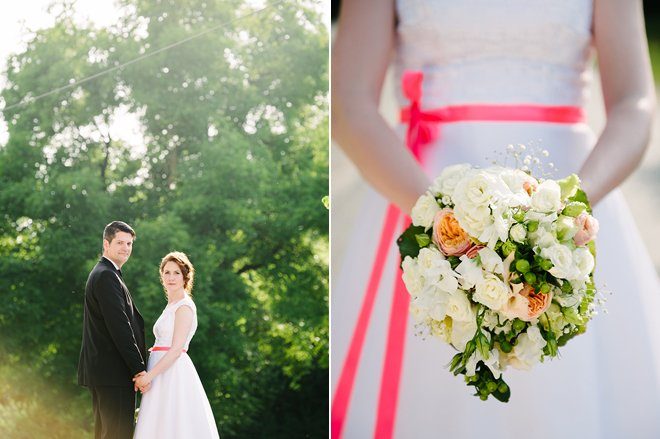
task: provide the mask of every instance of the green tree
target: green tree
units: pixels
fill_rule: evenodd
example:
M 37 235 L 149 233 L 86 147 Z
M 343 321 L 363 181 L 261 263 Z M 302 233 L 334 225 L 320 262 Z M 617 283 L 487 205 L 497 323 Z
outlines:
M 29 428 L 30 412 L 45 417 L 64 410 L 67 424 L 54 427 L 65 437 L 75 437 L 91 429 L 91 407 L 87 393 L 75 384 L 81 329 L 85 277 L 100 255 L 102 226 L 116 218 L 132 223 L 138 234 L 133 255 L 123 271 L 149 329 L 166 303 L 158 278 L 159 259 L 170 250 L 186 251 L 197 269 L 194 295 L 199 311 L 199 328 L 189 350 L 209 397 L 222 437 L 315 437 L 327 434 L 328 308 L 328 215 L 320 200 L 328 191 L 327 33 L 315 4 L 305 6 L 293 1 L 278 2 L 260 12 L 242 1 L 122 1 L 124 16 L 116 26 L 100 29 L 74 22 L 70 4 L 62 7 L 53 27 L 36 32 L 25 51 L 11 56 L 7 66 L 7 86 L 2 92 L 10 139 L 0 150 L 0 296 L 0 354 L 10 359 L 0 371 L 1 382 L 10 395 L 0 402 L 0 410 L 15 409 L 14 423 L 0 423 L 0 434 Z M 207 30 L 212 31 L 94 79 L 29 103 L 20 99 L 39 95 L 67 81 L 86 77 Z M 137 119 L 141 128 L 141 146 L 115 135 L 111 127 L 120 119 Z M 18 382 L 33 375 L 34 390 L 47 386 L 50 390 L 19 410 L 17 403 L 26 397 Z

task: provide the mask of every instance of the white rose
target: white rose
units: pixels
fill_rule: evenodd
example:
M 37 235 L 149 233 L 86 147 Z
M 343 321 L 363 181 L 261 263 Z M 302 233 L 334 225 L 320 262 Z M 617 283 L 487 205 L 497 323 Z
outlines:
M 423 226 L 427 231 L 432 225 L 435 214 L 440 211 L 440 207 L 432 194 L 427 193 L 419 197 L 412 210 L 411 215 L 412 221 L 415 226 Z
M 509 362 L 513 368 L 524 370 L 529 370 L 534 365 L 540 361 L 546 342 L 543 338 L 538 327 L 534 326 L 530 326 L 525 333 L 519 336 L 511 354 L 509 358 Z
M 502 308 L 507 301 L 510 295 L 510 291 L 507 285 L 503 281 L 493 274 L 486 273 L 482 281 L 476 284 L 475 292 L 473 296 L 474 301 L 484 304 L 489 308 L 496 311 Z
M 450 339 L 453 346 L 460 351 L 464 351 L 466 346 L 467 342 L 473 338 L 477 329 L 476 320 L 464 322 L 453 321 Z
M 555 277 L 563 279 L 573 279 L 575 270 L 573 263 L 573 259 L 571 251 L 568 247 L 560 244 L 556 244 L 542 249 L 540 254 L 543 257 L 550 260 L 553 266 L 549 271 Z
M 550 212 L 557 211 L 561 206 L 561 190 L 558 184 L 552 180 L 546 180 L 539 185 L 536 191 L 532 194 L 531 201 L 531 208 L 539 212 Z
M 495 193 L 500 192 L 505 189 L 507 190 L 505 183 L 494 174 L 481 170 L 467 173 L 457 184 L 454 191 L 453 199 L 457 206 L 464 205 L 462 206 L 471 205 L 476 207 L 483 206 L 488 206 L 494 197 Z
M 595 262 L 592 254 L 587 248 L 583 247 L 577 247 L 573 252 L 572 256 L 574 265 L 576 269 L 576 279 L 585 280 L 594 269 Z
M 429 190 L 436 196 L 441 194 L 452 197 L 457 184 L 471 168 L 471 166 L 466 164 L 459 164 L 445 167 L 440 175 L 433 182 Z
M 477 237 L 481 235 L 487 227 L 493 225 L 493 220 L 490 209 L 487 205 L 479 206 L 468 204 L 459 205 L 457 204 L 454 210 L 454 215 L 462 228 L 470 235 L 474 237 Z
M 470 302 L 464 291 L 457 291 L 450 295 L 447 302 L 446 313 L 449 316 L 455 321 L 463 322 L 467 321 L 471 321 L 475 319 L 475 315 Z
M 478 253 L 479 254 L 483 269 L 489 272 L 500 274 L 504 273 L 503 272 L 503 262 L 501 257 L 493 250 L 487 247 L 486 247 L 479 250 Z
M 512 240 L 519 243 L 523 243 L 525 240 L 527 235 L 527 231 L 524 225 L 523 225 L 519 223 L 515 223 L 511 228 L 509 232 L 510 236 Z

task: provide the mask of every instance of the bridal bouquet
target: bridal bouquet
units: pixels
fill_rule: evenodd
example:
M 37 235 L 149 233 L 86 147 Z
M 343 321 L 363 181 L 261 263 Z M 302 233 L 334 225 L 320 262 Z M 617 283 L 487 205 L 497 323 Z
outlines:
M 522 170 L 500 167 L 476 168 L 462 164 L 448 167 L 435 180 L 427 193 L 419 198 L 411 212 L 412 224 L 397 240 L 402 258 L 403 279 L 411 298 L 411 313 L 426 332 L 449 343 L 460 352 L 452 358 L 449 368 L 455 375 L 463 374 L 468 385 L 476 387 L 476 395 L 485 401 L 489 395 L 507 403 L 511 392 L 501 375 L 509 367 L 527 370 L 548 357 L 557 357 L 559 346 L 586 330 L 586 324 L 595 313 L 594 299 L 596 291 L 593 280 L 595 257 L 594 240 L 599 225 L 575 174 L 561 180 L 538 180 Z

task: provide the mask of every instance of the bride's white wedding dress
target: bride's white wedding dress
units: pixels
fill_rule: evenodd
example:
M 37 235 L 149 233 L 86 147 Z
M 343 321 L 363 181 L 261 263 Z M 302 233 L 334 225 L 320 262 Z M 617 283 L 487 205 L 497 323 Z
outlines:
M 332 378 L 333 404 L 337 404 L 337 386 L 342 375 L 348 384 L 343 388 L 346 411 L 333 409 L 333 426 L 341 426 L 343 438 L 392 437 L 403 438 L 660 438 L 660 320 L 655 314 L 660 308 L 659 280 L 620 192 L 615 190 L 594 209 L 600 224 L 595 282 L 607 291 L 607 313 L 600 313 L 590 324 L 587 333 L 576 337 L 560 350 L 560 358 L 536 366 L 531 372 L 508 370 L 504 376 L 513 391 L 508 405 L 492 399 L 482 403 L 460 377 L 454 377 L 445 366 L 456 352 L 439 340 L 416 336 L 413 322 L 408 317 L 400 376 L 385 366 L 399 354 L 387 351 L 392 299 L 398 261 L 397 247 L 391 241 L 352 381 L 346 378 L 346 359 L 371 272 L 387 202 L 372 190 L 357 216 L 344 260 L 333 266 L 332 303 Z M 592 0 L 397 0 L 397 43 L 394 70 L 398 79 L 406 69 L 424 72 L 421 106 L 428 109 L 461 104 L 535 104 L 585 107 L 591 74 L 593 52 L 591 31 L 593 7 Z M 597 139 L 585 123 L 565 124 L 530 122 L 458 122 L 440 124 L 438 139 L 424 151 L 424 164 L 429 176 L 437 176 L 444 166 L 464 162 L 486 166 L 511 144 L 533 145 L 548 150 L 558 178 L 577 171 Z M 399 90 L 399 107 L 409 105 Z M 396 236 L 404 225 L 399 218 Z M 403 139 L 406 126 L 398 127 Z
M 219 438 L 218 432 L 209 402 L 194 366 L 188 354 L 184 353 L 165 371 L 153 379 L 150 390 L 143 394 L 140 406 L 134 439 L 208 439 Z M 187 296 L 177 302 L 167 305 L 154 325 L 153 329 L 156 340 L 154 346 L 163 347 L 171 346 L 174 329 L 175 313 L 180 306 L 189 306 L 194 312 L 193 323 L 185 343 L 186 352 L 197 328 L 197 316 L 195 302 Z M 150 353 L 147 367 L 150 371 L 167 352 L 155 350 Z

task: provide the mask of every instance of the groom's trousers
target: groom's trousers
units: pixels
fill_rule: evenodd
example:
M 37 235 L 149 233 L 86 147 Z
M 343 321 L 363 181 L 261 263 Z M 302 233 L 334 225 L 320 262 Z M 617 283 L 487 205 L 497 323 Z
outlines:
M 132 439 L 134 431 L 134 423 L 136 396 L 133 387 L 94 386 L 89 388 L 92 394 L 94 416 L 95 418 L 95 439 Z

